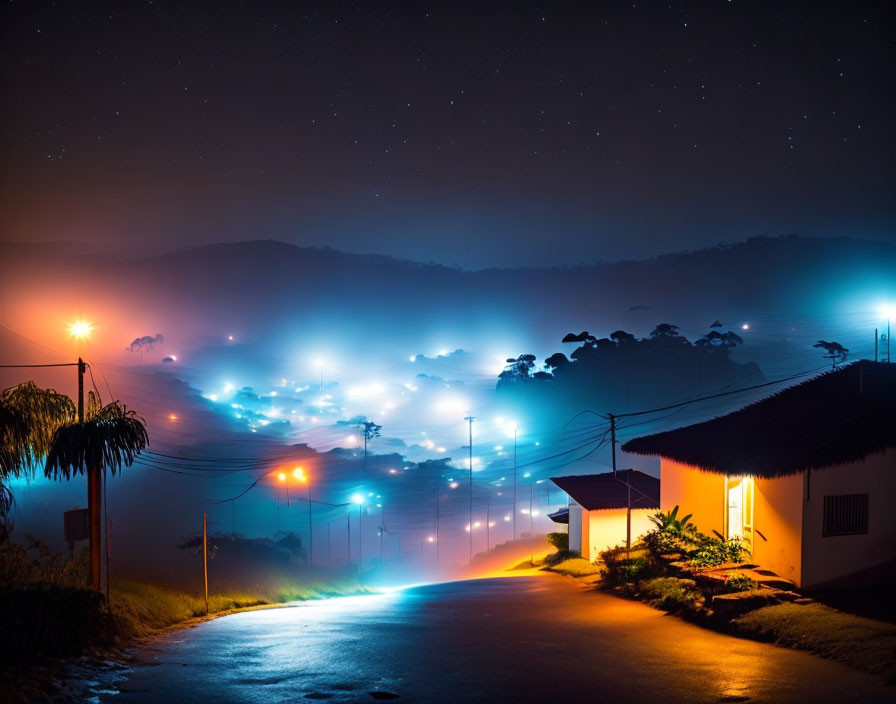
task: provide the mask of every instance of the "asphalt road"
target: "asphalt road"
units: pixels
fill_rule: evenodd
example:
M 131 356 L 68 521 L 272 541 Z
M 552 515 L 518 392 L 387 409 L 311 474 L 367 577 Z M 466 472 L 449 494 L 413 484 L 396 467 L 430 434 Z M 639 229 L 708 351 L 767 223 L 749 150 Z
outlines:
M 568 580 L 548 575 L 468 581 L 416 587 L 388 594 L 334 599 L 287 608 L 247 612 L 214 620 L 168 636 L 139 651 L 136 663 L 97 700 L 119 704 L 178 702 L 250 702 L 264 704 L 307 701 L 374 702 L 371 691 L 399 695 L 397 702 L 523 702 L 663 702 L 896 702 L 896 689 L 870 676 L 800 652 L 718 634 L 611 595 L 587 591 Z

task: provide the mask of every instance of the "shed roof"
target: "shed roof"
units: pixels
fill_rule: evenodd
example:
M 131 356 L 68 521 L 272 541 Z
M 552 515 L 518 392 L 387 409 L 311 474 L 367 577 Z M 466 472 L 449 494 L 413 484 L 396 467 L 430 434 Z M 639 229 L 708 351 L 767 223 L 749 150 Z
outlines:
M 860 361 L 823 374 L 784 390 L 732 413 L 711 420 L 669 431 L 633 439 L 621 447 L 626 452 L 642 455 L 656 455 L 712 472 L 729 475 L 751 475 L 769 478 L 858 461 L 896 446 L 896 425 L 893 414 L 896 401 L 896 365 Z
M 626 483 L 627 477 L 631 476 L 632 492 L 632 508 L 659 508 L 660 479 L 636 470 L 619 470 L 615 478 L 612 472 L 588 475 L 556 477 L 550 479 L 586 510 L 595 510 L 621 508 L 626 508 L 628 504 L 628 489 Z

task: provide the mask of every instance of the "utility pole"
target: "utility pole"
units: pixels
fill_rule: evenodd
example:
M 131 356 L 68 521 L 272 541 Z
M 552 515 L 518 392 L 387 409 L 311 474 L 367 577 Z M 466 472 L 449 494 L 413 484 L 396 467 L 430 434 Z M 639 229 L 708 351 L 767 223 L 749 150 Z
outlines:
M 608 417 L 610 421 L 611 426 L 610 430 L 611 434 L 612 468 L 614 477 L 615 479 L 617 470 L 616 465 L 616 417 L 614 414 L 608 413 Z
M 307 480 L 308 519 L 309 545 L 309 565 L 313 565 L 313 545 L 312 510 L 311 487 L 310 475 Z
M 530 529 L 530 539 L 534 530 L 533 519 L 533 501 L 534 483 L 530 483 L 530 498 L 529 507 Z
M 439 487 L 440 471 L 437 470 L 435 481 L 435 522 L 436 564 L 438 568 L 440 564 L 439 545 L 440 512 L 439 499 Z
M 89 524 L 90 567 L 91 589 L 101 591 L 101 534 L 102 530 L 101 511 L 101 490 L 102 480 L 100 467 L 92 464 L 87 469 Z M 84 376 L 86 369 L 86 364 L 80 356 L 78 362 L 78 422 L 82 425 L 85 421 L 84 396 Z
M 107 604 L 110 604 L 111 562 L 111 519 L 107 513 L 106 518 L 106 592 Z
M 207 559 L 207 514 L 203 513 L 203 556 L 204 578 L 204 590 L 206 614 L 208 615 L 209 611 L 208 596 L 208 582 Z
M 347 565 L 350 565 L 351 561 L 351 544 L 350 531 L 351 515 L 350 510 L 347 514 Z
M 486 504 L 487 513 L 486 514 L 486 523 L 487 545 L 487 549 L 486 553 L 490 551 L 490 499 L 491 498 L 487 497 Z
M 878 328 L 875 328 L 874 333 L 874 361 L 879 363 L 879 352 L 878 345 L 879 347 L 878 332 Z
M 469 416 L 464 418 L 469 424 L 469 514 L 469 530 L 470 534 L 469 541 L 469 562 L 472 563 L 473 551 L 473 459 L 472 454 L 473 450 L 472 437 L 472 422 L 477 419 L 473 416 Z
M 380 543 L 380 566 L 382 566 L 383 560 L 383 535 L 385 531 L 384 507 L 381 505 L 381 524 L 379 533 Z
M 627 552 L 630 552 L 631 544 L 631 507 L 632 509 L 631 490 L 632 470 L 630 467 L 627 471 L 627 522 L 626 526 L 627 530 Z
M 513 540 L 517 541 L 517 526 L 516 528 L 517 512 L 517 428 L 514 426 L 514 442 L 513 465 L 513 509 L 512 513 L 513 529 Z

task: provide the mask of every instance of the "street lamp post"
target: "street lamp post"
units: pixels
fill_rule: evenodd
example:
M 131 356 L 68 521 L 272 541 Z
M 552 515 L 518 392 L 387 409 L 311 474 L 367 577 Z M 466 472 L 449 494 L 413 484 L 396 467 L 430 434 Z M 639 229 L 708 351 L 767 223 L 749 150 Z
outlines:
M 309 556 L 308 561 L 309 565 L 313 564 L 313 535 L 312 512 L 311 486 L 310 477 L 302 467 L 296 467 L 293 472 L 293 476 L 300 482 L 306 483 L 308 508 L 308 529 L 309 539 L 308 537 Z
M 513 509 L 512 513 L 513 527 L 513 540 L 516 541 L 517 537 L 516 519 L 517 507 L 517 429 L 514 425 L 514 443 L 513 466 Z
M 362 566 L 362 508 L 364 501 L 364 497 L 359 494 L 352 495 L 352 502 L 358 505 L 359 527 L 358 525 L 359 555 L 359 561 L 358 565 L 360 574 Z

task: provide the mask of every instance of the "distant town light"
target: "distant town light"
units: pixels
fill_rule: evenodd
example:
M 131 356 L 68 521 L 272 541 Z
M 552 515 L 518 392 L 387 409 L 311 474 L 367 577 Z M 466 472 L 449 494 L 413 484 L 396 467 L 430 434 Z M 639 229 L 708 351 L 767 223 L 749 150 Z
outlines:
M 750 324 L 748 323 L 743 323 L 741 327 L 745 331 L 750 329 Z
M 172 413 L 170 414 L 169 414 L 168 418 L 170 421 L 174 421 L 178 420 L 178 416 L 176 414 Z
M 360 494 L 355 493 L 351 498 L 352 503 L 359 505 L 363 504 L 364 502 L 364 497 Z
M 435 537 L 431 535 L 427 537 L 427 539 L 429 543 L 435 542 Z

